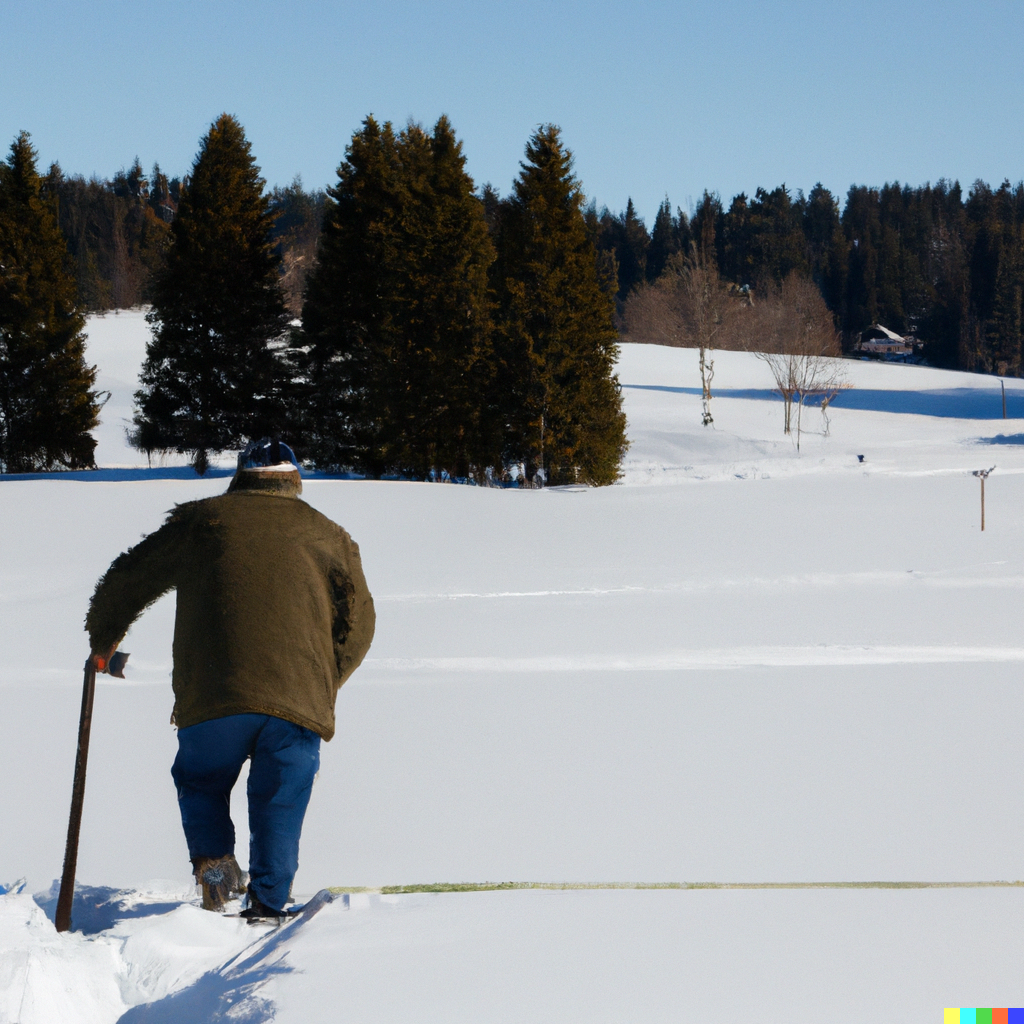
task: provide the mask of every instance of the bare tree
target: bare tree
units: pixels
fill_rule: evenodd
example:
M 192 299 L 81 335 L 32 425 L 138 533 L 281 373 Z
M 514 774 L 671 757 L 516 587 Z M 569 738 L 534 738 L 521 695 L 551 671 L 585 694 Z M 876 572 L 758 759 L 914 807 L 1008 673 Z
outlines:
M 827 434 L 829 425 L 827 408 L 839 392 L 850 387 L 840 356 L 839 340 L 832 317 L 816 285 L 808 279 L 794 272 L 787 277 L 780 288 L 768 290 L 750 309 L 743 323 L 747 347 L 768 365 L 784 405 L 784 433 L 793 433 L 793 405 L 796 401 L 796 444 L 799 451 L 802 423 L 802 410 L 806 401 L 813 398 L 820 401 Z
M 718 270 L 713 261 L 709 260 L 701 248 L 696 248 L 683 261 L 680 277 L 692 334 L 699 350 L 699 365 L 702 387 L 702 425 L 707 426 L 714 424 L 710 409 L 711 397 L 711 384 L 714 374 L 714 365 L 711 353 L 718 336 L 726 332 L 738 307 L 736 301 L 730 297 L 719 276 Z
M 742 300 L 723 283 L 713 260 L 708 259 L 699 248 L 686 256 L 674 258 L 656 283 L 637 290 L 628 297 L 623 314 L 624 340 L 697 348 L 702 388 L 702 422 L 706 427 L 714 422 L 711 412 L 711 386 L 714 374 L 713 350 L 718 347 L 736 347 L 732 334 L 733 325 L 742 307 Z

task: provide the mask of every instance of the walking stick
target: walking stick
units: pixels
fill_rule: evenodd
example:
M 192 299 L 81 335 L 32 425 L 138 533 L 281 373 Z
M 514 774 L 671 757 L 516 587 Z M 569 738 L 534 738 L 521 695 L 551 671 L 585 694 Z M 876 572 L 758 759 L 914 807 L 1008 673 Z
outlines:
M 57 932 L 68 931 L 71 926 L 71 915 L 77 860 L 78 847 L 85 787 L 86 772 L 96 676 L 96 666 L 91 656 L 85 664 L 82 702 L 79 727 L 77 755 L 62 877 L 55 918 Z
M 71 926 L 71 916 L 85 785 L 97 667 L 107 669 L 110 675 L 124 679 L 123 669 L 129 655 L 117 651 L 112 655 L 108 666 L 103 658 L 91 657 L 85 663 L 82 701 L 80 717 L 77 753 L 62 878 L 55 915 L 55 924 L 58 932 L 68 931 Z

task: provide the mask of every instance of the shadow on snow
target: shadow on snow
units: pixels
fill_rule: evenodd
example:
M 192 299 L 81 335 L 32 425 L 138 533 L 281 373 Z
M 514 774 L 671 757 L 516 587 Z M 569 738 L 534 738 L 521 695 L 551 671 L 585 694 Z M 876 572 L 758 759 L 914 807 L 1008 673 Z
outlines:
M 190 465 L 176 467 L 138 468 L 113 468 L 89 470 L 75 470 L 29 473 L 0 474 L 0 482 L 17 481 L 48 480 L 91 482 L 112 482 L 170 480 L 191 480 L 232 477 L 235 472 L 235 467 L 211 467 L 201 478 Z M 302 469 L 303 480 L 318 479 L 363 479 L 351 473 L 331 474 Z
M 176 909 L 181 905 L 181 900 L 158 902 L 139 902 L 132 891 L 103 886 L 76 885 L 72 905 L 72 930 L 87 935 L 96 934 L 110 928 L 120 920 L 164 914 Z M 36 894 L 32 897 L 51 922 L 55 920 L 55 913 L 59 890 L 59 880 L 55 880 L 49 891 Z
M 259 989 L 271 978 L 294 970 L 286 962 L 287 951 L 281 948 L 287 938 L 307 922 L 301 918 L 260 938 L 247 948 L 218 967 L 207 972 L 187 987 L 153 1002 L 132 1007 L 119 1018 L 118 1024 L 180 1024 L 184 1021 L 211 1024 L 224 1021 L 233 1024 L 266 1024 L 277 1016 L 273 1003 L 259 994 Z M 134 891 L 102 886 L 78 886 L 75 890 L 72 912 L 73 930 L 89 936 L 110 928 L 120 920 L 164 914 L 181 907 L 182 900 L 159 902 L 138 902 Z M 54 920 L 59 884 L 56 880 L 51 889 L 33 897 L 49 919 Z
M 280 929 L 259 943 L 249 955 L 241 954 L 220 967 L 208 972 L 186 988 L 154 1002 L 133 1007 L 119 1017 L 118 1024 L 181 1024 L 186 1021 L 207 1024 L 226 1022 L 233 1024 L 264 1024 L 274 1019 L 277 1013 L 272 1002 L 259 996 L 258 990 L 273 976 L 291 972 L 292 968 L 285 963 L 287 951 L 280 949 L 286 938 L 302 921 Z
M 989 420 L 1002 418 L 1002 393 L 993 389 L 971 388 L 958 388 L 912 391 L 894 391 L 853 388 L 839 393 L 830 404 L 830 408 L 837 408 L 960 419 Z M 781 401 L 781 396 L 772 389 L 715 389 L 712 394 L 716 398 L 732 398 L 768 401 Z M 1006 390 L 1007 418 L 1024 418 L 1024 391 Z M 622 384 L 623 389 L 654 391 L 701 396 L 701 388 L 671 387 L 656 385 L 636 385 Z M 814 395 L 808 395 L 807 407 L 812 408 L 819 403 Z
M 981 444 L 998 445 L 1024 445 L 1024 433 L 1020 434 L 1008 435 L 1000 434 L 990 438 L 981 438 L 977 439 L 977 443 Z

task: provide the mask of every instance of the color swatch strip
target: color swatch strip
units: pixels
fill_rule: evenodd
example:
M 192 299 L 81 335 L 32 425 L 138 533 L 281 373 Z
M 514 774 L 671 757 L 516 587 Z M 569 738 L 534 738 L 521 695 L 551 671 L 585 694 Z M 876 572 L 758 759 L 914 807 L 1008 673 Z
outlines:
M 943 1024 L 1024 1024 L 1024 1008 L 945 1008 Z

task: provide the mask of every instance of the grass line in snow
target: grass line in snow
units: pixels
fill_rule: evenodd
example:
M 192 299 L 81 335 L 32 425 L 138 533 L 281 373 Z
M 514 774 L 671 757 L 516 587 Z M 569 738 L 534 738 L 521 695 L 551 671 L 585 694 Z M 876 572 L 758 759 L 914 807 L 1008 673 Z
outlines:
M 477 892 L 510 890 L 775 890 L 848 889 L 950 889 L 973 888 L 1009 888 L 1024 887 L 1024 881 L 863 881 L 833 882 L 637 882 L 490 882 L 468 883 L 431 883 L 374 887 L 330 887 L 329 891 L 337 895 L 362 893 L 388 895 L 428 893 Z

